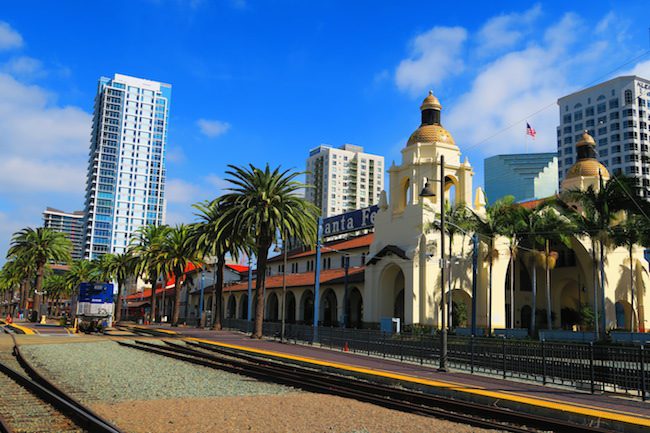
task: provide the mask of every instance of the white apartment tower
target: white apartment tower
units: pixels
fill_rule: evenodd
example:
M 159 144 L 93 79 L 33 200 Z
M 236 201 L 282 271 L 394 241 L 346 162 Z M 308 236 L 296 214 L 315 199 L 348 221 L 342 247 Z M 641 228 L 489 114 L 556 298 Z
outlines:
M 558 99 L 560 114 L 560 124 L 557 131 L 558 164 L 560 184 L 565 177 L 567 170 L 576 162 L 575 145 L 581 138 L 585 130 L 595 139 L 598 159 L 609 171 L 612 175 L 623 174 L 639 178 L 643 186 L 641 193 L 646 199 L 650 199 L 650 177 L 648 127 L 650 116 L 648 105 L 650 98 L 650 81 L 637 76 L 621 76 Z
M 95 101 L 86 190 L 84 229 L 85 234 L 84 255 L 88 259 L 96 258 L 106 253 L 123 253 L 129 244 L 131 236 L 139 227 L 147 224 L 164 225 L 166 204 L 165 199 L 165 148 L 167 140 L 168 120 L 171 97 L 171 85 L 123 75 L 115 74 L 114 78 L 100 77 Z
M 384 170 L 384 157 L 365 153 L 363 147 L 349 144 L 345 144 L 339 148 L 334 148 L 328 145 L 321 145 L 311 150 L 307 162 L 307 184 L 313 186 L 306 189 L 306 198 L 321 209 L 322 216 L 326 217 L 369 206 L 378 203 L 380 193 L 383 188 Z

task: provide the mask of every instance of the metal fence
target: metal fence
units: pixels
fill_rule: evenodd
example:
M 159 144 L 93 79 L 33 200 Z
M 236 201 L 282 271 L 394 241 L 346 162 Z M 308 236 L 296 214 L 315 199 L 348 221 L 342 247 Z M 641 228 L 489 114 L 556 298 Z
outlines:
M 448 363 L 452 368 L 501 376 L 505 378 L 519 378 L 547 384 L 559 384 L 595 393 L 605 391 L 620 392 L 639 395 L 644 401 L 648 396 L 648 385 L 650 381 L 650 356 L 644 346 L 621 346 L 587 343 L 570 343 L 522 340 L 509 340 L 505 338 L 448 335 Z M 329 348 L 342 350 L 346 347 L 351 352 L 418 363 L 422 365 L 438 365 L 440 353 L 440 340 L 437 335 L 400 333 L 391 334 L 369 329 L 350 329 L 338 327 L 318 327 L 316 343 Z M 285 339 L 298 343 L 312 343 L 314 336 L 313 327 L 307 325 L 285 324 Z M 223 328 L 252 332 L 253 322 L 237 319 L 223 319 Z M 280 339 L 281 325 L 276 322 L 263 322 L 263 334 L 268 337 Z

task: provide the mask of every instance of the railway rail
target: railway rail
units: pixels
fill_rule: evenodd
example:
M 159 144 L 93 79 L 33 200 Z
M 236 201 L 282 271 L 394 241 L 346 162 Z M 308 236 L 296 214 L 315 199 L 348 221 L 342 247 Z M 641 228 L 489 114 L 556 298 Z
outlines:
M 141 341 L 131 343 L 120 341 L 120 345 L 192 363 L 248 376 L 261 380 L 279 383 L 314 392 L 331 394 L 366 402 L 401 411 L 445 419 L 478 427 L 513 432 L 549 431 L 562 432 L 602 432 L 611 431 L 597 426 L 587 426 L 542 416 L 517 412 L 508 409 L 457 400 L 352 378 L 297 365 L 217 347 L 197 342 L 187 342 L 183 344 L 167 341 L 163 344 Z
M 122 433 L 119 429 L 103 419 L 39 374 L 22 355 L 19 347 L 14 338 L 14 347 L 12 353 L 5 352 L 0 355 L 0 392 L 3 397 L 3 405 L 0 411 L 0 432 L 12 433 L 17 432 L 48 432 L 75 433 L 79 432 L 104 433 Z

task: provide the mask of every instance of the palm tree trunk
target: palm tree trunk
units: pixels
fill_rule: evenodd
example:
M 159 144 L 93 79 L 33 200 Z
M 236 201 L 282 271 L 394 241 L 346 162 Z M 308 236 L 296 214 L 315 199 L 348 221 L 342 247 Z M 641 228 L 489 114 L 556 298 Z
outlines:
M 602 313 L 601 317 L 603 337 L 605 335 L 607 326 L 606 311 L 605 298 L 606 300 L 605 291 L 605 282 L 604 259 L 604 243 L 600 239 L 599 244 L 600 263 L 599 264 L 600 268 L 601 290 L 601 295 Z
M 546 279 L 546 292 L 547 310 L 546 314 L 547 318 L 547 326 L 548 330 L 552 330 L 552 308 L 551 304 L 550 283 L 550 269 L 548 260 L 550 251 L 549 245 L 549 241 L 546 239 L 546 245 L 545 249 L 546 255 L 545 261 Z
M 449 329 L 453 329 L 453 312 L 452 307 L 453 309 L 452 288 L 452 276 L 453 262 L 452 258 L 453 250 L 452 248 L 453 244 L 453 237 L 454 236 L 450 235 L 448 261 L 449 265 L 447 277 L 448 279 L 448 318 L 447 322 Z
M 492 294 L 493 264 L 493 259 L 492 255 L 493 245 L 493 241 L 491 238 L 490 243 L 489 271 L 488 292 L 488 335 L 492 335 Z
M 536 259 L 534 256 L 532 261 L 533 265 L 533 270 L 532 268 L 533 273 L 532 278 L 532 301 L 530 331 L 531 329 L 531 336 L 535 337 L 536 329 L 536 307 L 537 301 L 536 303 L 537 289 L 537 272 Z
M 257 254 L 258 260 L 257 267 L 256 290 L 256 301 L 254 330 L 252 338 L 262 339 L 264 312 L 264 292 L 266 272 L 267 257 L 268 251 L 271 245 L 271 242 L 258 243 L 258 249 Z
M 635 328 L 634 319 L 635 312 L 634 307 L 635 294 L 634 285 L 634 271 L 633 256 L 633 252 L 632 250 L 633 246 L 631 242 L 628 246 L 629 257 L 630 263 L 630 278 L 631 298 L 630 331 L 634 332 Z
M 156 311 L 156 291 L 157 285 L 158 275 L 156 274 L 152 283 L 151 304 L 150 315 L 150 319 L 151 323 L 155 323 Z
M 44 273 L 45 269 L 45 264 L 40 264 L 39 262 L 37 269 L 37 275 L 35 292 L 34 297 L 34 309 L 37 313 L 36 317 L 37 321 L 40 321 L 40 313 L 41 297 L 39 293 L 42 291 Z
M 514 268 L 515 264 L 514 257 L 514 251 L 515 250 L 511 249 L 510 254 L 510 328 L 514 330 L 514 313 L 515 309 L 514 302 Z
M 172 317 L 172 326 L 177 326 L 179 321 L 180 309 L 181 287 L 181 278 L 183 274 L 181 274 L 176 276 L 175 281 L 175 295 L 173 312 Z
M 594 321 L 593 325 L 596 337 L 596 339 L 599 339 L 599 332 L 600 324 L 599 320 L 598 297 L 598 267 L 596 253 L 596 244 L 594 239 L 592 237 L 591 241 L 592 247 L 592 261 L 593 283 L 593 303 Z
M 124 282 L 125 281 L 118 281 L 118 290 L 116 302 L 115 315 L 115 322 L 117 323 L 121 320 L 122 308 L 122 293 Z
M 223 292 L 224 268 L 225 262 L 225 255 L 221 255 L 217 258 L 216 281 L 214 290 L 215 304 L 215 317 L 213 327 L 213 329 L 218 330 L 222 329 L 223 304 L 222 300 Z

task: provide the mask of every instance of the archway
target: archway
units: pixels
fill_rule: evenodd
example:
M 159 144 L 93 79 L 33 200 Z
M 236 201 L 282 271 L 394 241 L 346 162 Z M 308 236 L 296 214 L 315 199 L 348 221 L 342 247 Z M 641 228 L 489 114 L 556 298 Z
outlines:
M 331 289 L 327 289 L 322 296 L 320 308 L 320 319 L 324 326 L 338 326 L 338 321 L 337 306 L 338 308 L 337 300 L 335 292 Z
M 400 267 L 395 264 L 388 264 L 384 269 L 381 275 L 380 280 L 381 287 L 379 299 L 379 309 L 380 317 L 397 317 L 401 319 L 401 323 L 404 323 L 405 315 L 405 279 L 404 274 Z
M 580 303 L 582 300 L 580 299 L 581 295 L 579 291 L 578 282 L 572 280 L 567 282 L 561 292 L 560 305 L 560 309 L 561 327 L 564 329 L 573 329 L 573 327 L 581 326 L 581 317 L 580 312 L 581 308 Z
M 615 303 L 616 325 L 617 329 L 625 330 L 627 331 L 631 330 L 631 327 L 633 315 L 631 305 L 628 301 L 620 300 Z
M 285 323 L 295 323 L 296 319 L 296 300 L 293 292 L 290 291 L 286 293 L 285 302 Z
M 248 319 L 247 314 L 248 316 L 248 296 L 245 292 L 240 298 L 239 309 L 239 319 L 247 320 Z
M 445 178 L 445 201 L 453 207 L 456 203 L 460 202 L 459 197 L 458 180 L 454 176 L 446 175 Z
M 226 311 L 226 318 L 235 318 L 236 312 L 236 301 L 235 296 L 231 294 L 228 299 Z
M 267 300 L 267 305 L 266 312 L 265 316 L 268 321 L 279 321 L 279 305 L 278 298 L 276 293 L 270 293 Z
M 521 328 L 528 329 L 530 330 L 531 326 L 531 320 L 532 310 L 530 306 L 529 305 L 525 305 L 521 308 L 520 317 Z
M 306 324 L 313 324 L 314 303 L 314 299 L 313 294 L 311 290 L 306 290 L 301 297 L 300 306 L 299 317 L 302 322 Z
M 363 301 L 362 296 L 358 288 L 354 287 L 350 292 L 348 296 L 348 326 L 353 328 L 357 328 L 361 327 L 362 323 L 363 313 Z
M 398 206 L 397 211 L 402 212 L 410 202 L 411 188 L 411 183 L 409 178 L 404 178 L 401 183 L 401 187 L 400 196 L 398 200 Z
M 452 320 L 451 327 L 466 327 L 470 325 L 471 317 L 470 318 L 471 306 L 471 297 L 468 293 L 461 289 L 455 289 L 451 291 L 452 299 L 452 310 L 451 314 Z

